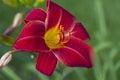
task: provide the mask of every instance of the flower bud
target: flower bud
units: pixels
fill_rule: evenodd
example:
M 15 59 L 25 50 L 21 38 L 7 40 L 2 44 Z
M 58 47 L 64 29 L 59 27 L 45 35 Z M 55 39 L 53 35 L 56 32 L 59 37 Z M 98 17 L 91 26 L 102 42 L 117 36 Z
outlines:
M 14 18 L 13 22 L 12 27 L 14 27 L 14 28 L 20 25 L 22 21 L 22 19 L 23 13 L 17 13 Z
M 9 51 L 3 55 L 0 60 L 0 69 L 7 65 L 11 60 L 12 58 L 12 56 L 15 51 Z
M 14 18 L 13 23 L 7 28 L 3 34 L 3 35 L 7 35 L 7 36 L 11 34 L 14 30 L 15 28 L 19 26 L 22 22 L 23 13 L 17 13 Z

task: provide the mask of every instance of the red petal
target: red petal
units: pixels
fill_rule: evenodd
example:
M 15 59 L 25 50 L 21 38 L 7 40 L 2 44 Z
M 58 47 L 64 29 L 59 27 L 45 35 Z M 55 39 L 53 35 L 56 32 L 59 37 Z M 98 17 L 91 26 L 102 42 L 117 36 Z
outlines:
M 80 23 L 76 23 L 76 24 L 73 30 L 72 31 L 72 35 L 82 40 L 89 40 L 90 39 L 89 35 L 82 24 Z
M 44 24 L 42 24 L 42 23 L 38 21 L 33 21 L 35 22 L 32 21 L 28 23 L 27 23 L 23 29 L 21 33 L 14 46 L 14 47 L 16 50 L 27 51 L 39 51 L 43 50 L 41 51 L 48 50 L 48 48 L 45 43 L 42 37 L 44 35 L 45 29 Z
M 38 37 L 34 37 L 30 36 L 32 37 L 27 37 L 17 40 L 15 44 L 14 45 L 14 49 L 18 50 L 19 51 L 24 51 L 35 52 L 39 52 L 42 51 L 40 52 L 44 51 L 48 51 L 49 50 L 43 39 L 43 38 Z
M 85 56 L 83 56 L 77 51 L 69 47 L 64 47 L 66 48 L 62 48 L 58 50 L 54 50 L 54 53 L 57 58 L 66 65 L 72 67 L 86 67 L 87 66 L 86 63 L 88 63 L 84 57 Z
M 85 43 L 78 39 L 74 38 L 72 39 L 67 43 L 65 47 L 57 50 L 54 50 L 54 53 L 57 58 L 66 65 L 68 66 L 75 67 L 85 67 L 89 68 L 92 67 L 93 63 L 92 62 L 93 52 L 90 46 L 89 46 Z
M 30 21 L 30 22 L 26 24 L 21 32 L 19 37 L 18 40 L 25 37 L 33 36 L 34 38 L 34 36 L 43 37 L 43 36 L 45 32 L 45 27 L 43 23 L 39 21 Z
M 39 53 L 36 64 L 36 69 L 46 75 L 50 76 L 52 74 L 56 67 L 57 61 L 57 59 L 52 52 L 48 52 L 50 53 Z
M 69 32 L 74 28 L 76 21 L 75 17 L 64 9 L 62 8 L 61 7 L 62 12 L 62 16 L 60 26 L 61 24 L 64 28 L 65 32 Z
M 57 25 L 62 25 L 63 26 L 65 31 L 69 31 L 74 27 L 75 23 L 75 17 L 68 12 L 60 6 L 56 4 L 49 0 L 48 1 L 48 6 L 47 19 L 46 17 L 47 21 L 46 19 L 47 23 L 47 26 L 48 28 L 53 27 Z
M 29 20 L 30 21 L 39 20 L 43 22 L 45 22 L 46 16 L 46 12 L 43 10 L 39 8 L 36 8 L 34 9 L 29 13 L 25 19 L 26 24 Z
M 50 27 L 55 27 L 55 26 L 60 24 L 62 13 L 61 12 L 61 8 L 57 5 L 49 0 L 48 3 L 47 7 L 48 7 L 47 11 L 46 24 L 48 30 Z
M 92 67 L 93 64 L 95 59 L 95 55 L 93 50 L 90 46 L 80 39 L 75 37 L 71 37 L 70 39 L 65 45 L 71 48 L 72 48 L 80 53 L 86 60 L 87 61 L 89 62 L 87 63 L 85 63 L 88 67 Z

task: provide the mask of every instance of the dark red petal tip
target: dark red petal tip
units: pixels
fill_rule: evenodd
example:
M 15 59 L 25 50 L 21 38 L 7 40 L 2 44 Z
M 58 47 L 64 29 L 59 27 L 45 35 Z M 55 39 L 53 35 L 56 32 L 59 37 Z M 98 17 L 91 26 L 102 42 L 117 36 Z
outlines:
M 57 61 L 57 59 L 52 52 L 47 52 L 49 53 L 45 52 L 47 53 L 40 53 L 40 51 L 36 62 L 36 69 L 42 73 L 48 76 L 50 76 L 54 71 L 56 67 Z

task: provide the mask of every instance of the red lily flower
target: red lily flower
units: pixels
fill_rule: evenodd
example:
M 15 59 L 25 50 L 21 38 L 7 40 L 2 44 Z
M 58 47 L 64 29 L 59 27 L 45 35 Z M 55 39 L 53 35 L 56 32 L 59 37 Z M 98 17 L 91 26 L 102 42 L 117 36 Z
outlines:
M 47 11 L 45 11 L 39 8 L 34 9 L 29 13 L 25 19 L 25 22 L 26 24 L 23 29 L 14 46 L 14 49 L 21 51 L 36 52 L 38 52 L 39 53 L 37 58 L 36 65 L 36 69 L 46 75 L 50 76 L 53 72 L 55 68 L 58 61 L 58 60 L 62 62 L 64 64 L 70 67 L 82 67 L 91 68 L 93 65 L 94 54 L 92 49 L 86 42 L 88 39 L 89 41 L 89 36 L 87 32 L 81 23 L 77 23 L 75 17 L 64 9 L 58 5 L 53 2 L 49 0 L 47 2 Z

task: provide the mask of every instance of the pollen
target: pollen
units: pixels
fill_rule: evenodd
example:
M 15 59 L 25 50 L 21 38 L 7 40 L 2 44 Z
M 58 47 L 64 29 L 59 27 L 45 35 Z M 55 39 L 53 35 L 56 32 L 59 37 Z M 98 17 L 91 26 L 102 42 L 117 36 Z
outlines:
M 60 27 L 56 26 L 51 28 L 45 33 L 44 38 L 46 44 L 51 50 L 55 49 L 60 48 L 64 45 L 64 41 L 63 43 L 64 39 L 64 27 L 62 27 L 62 24 Z

